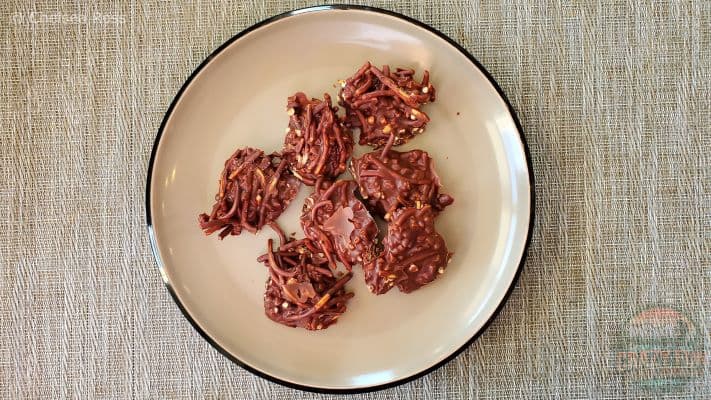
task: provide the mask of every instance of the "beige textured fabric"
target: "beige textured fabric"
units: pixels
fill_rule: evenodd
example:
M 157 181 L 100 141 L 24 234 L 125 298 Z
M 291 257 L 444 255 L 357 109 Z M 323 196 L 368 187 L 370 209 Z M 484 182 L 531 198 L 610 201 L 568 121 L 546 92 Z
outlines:
M 530 147 L 536 179 L 536 224 L 528 260 L 517 287 L 499 317 L 474 345 L 440 370 L 404 386 L 360 396 L 365 399 L 406 398 L 522 398 L 711 397 L 711 375 L 711 1 L 517 2 L 408 1 L 371 3 L 410 15 L 447 33 L 474 54 L 496 78 L 518 112 Z M 0 210 L 4 224 L 0 236 L 0 398 L 105 398 L 313 398 L 317 395 L 287 389 L 254 376 L 224 358 L 197 335 L 168 296 L 153 261 L 145 230 L 144 189 L 148 157 L 164 111 L 188 75 L 212 50 L 243 28 L 277 13 L 308 4 L 292 1 L 201 1 L 190 5 L 164 1 L 125 3 L 103 0 L 78 3 L 9 0 L 0 5 Z M 697 378 L 680 387 L 652 390 L 639 387 L 616 370 L 616 346 L 632 315 L 648 304 L 671 304 L 697 324 L 704 354 Z

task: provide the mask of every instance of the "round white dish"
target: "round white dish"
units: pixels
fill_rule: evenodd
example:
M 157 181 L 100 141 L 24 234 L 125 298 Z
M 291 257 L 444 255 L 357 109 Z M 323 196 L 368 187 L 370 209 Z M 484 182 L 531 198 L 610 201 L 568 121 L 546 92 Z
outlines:
M 163 121 L 150 160 L 147 189 L 147 218 L 151 243 L 162 277 L 184 315 L 213 346 L 237 363 L 265 378 L 300 389 L 330 392 L 368 391 L 402 383 L 431 371 L 457 355 L 483 331 L 502 306 L 521 270 L 533 220 L 533 176 L 520 125 L 500 88 L 477 61 L 449 38 L 420 22 L 383 10 L 354 6 L 326 6 L 303 9 L 273 17 L 242 32 L 220 47 L 198 67 L 176 96 Z M 432 118 L 426 132 L 397 150 L 419 148 L 430 152 L 446 192 L 456 199 L 438 218 L 437 227 L 454 255 L 446 272 L 431 284 L 407 296 L 396 289 L 378 297 L 368 292 L 359 269 L 347 287 L 356 294 L 338 323 L 326 330 L 313 332 L 277 325 L 264 315 L 262 300 L 267 269 L 254 260 L 265 251 L 267 237 L 276 237 L 271 230 L 218 240 L 216 235 L 206 237 L 198 227 L 197 214 L 211 209 L 222 165 L 237 147 L 258 147 L 270 153 L 281 148 L 288 118 L 285 112 L 286 97 L 299 90 L 318 98 L 326 91 L 336 98 L 335 82 L 350 75 L 368 59 L 376 65 L 404 66 L 429 70 L 437 92 L 437 101 L 423 108 Z M 302 185 L 299 195 L 277 222 L 286 230 L 303 237 L 297 221 L 301 207 L 311 188 Z

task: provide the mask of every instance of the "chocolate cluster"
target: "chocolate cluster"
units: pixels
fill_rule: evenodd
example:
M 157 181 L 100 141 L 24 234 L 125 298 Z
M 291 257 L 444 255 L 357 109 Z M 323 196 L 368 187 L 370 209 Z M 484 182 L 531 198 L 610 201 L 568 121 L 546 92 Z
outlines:
M 324 100 L 314 99 L 308 99 L 304 93 L 299 92 L 287 99 L 287 112 L 290 117 L 284 142 L 283 153 L 294 175 L 307 185 L 314 185 L 317 179 L 321 177 L 332 180 L 345 171 L 347 161 L 353 153 L 353 140 L 349 130 L 343 127 L 336 114 L 337 108 L 332 106 L 331 98 L 328 94 L 324 94 Z
M 284 241 L 278 249 L 273 249 L 273 241 L 269 238 L 266 254 L 258 258 L 269 270 L 264 297 L 265 314 L 273 321 L 292 327 L 300 327 L 310 330 L 324 329 L 336 322 L 339 316 L 346 312 L 348 300 L 353 297 L 353 293 L 347 292 L 344 286 L 352 277 L 351 272 L 336 278 L 330 268 L 328 260 L 318 255 L 319 248 L 307 239 Z
M 395 210 L 402 207 L 421 207 L 428 204 L 436 211 L 440 211 L 453 202 L 453 197 L 440 193 L 441 184 L 440 179 L 434 169 L 433 161 L 426 151 L 416 150 L 405 152 L 390 150 L 385 152 L 376 151 L 365 154 L 359 158 L 353 158 L 351 165 L 351 171 L 358 184 L 361 195 L 370 209 L 388 221 Z
M 300 183 L 288 170 L 286 161 L 277 153 L 266 155 L 261 149 L 243 148 L 237 150 L 225 163 L 219 179 L 219 187 L 212 210 L 209 214 L 200 214 L 198 218 L 200 228 L 208 235 L 218 231 L 220 240 L 229 235 L 239 235 L 243 229 L 254 234 L 265 225 L 278 217 L 296 196 Z
M 301 218 L 301 225 L 306 237 L 319 244 L 325 255 L 331 262 L 341 261 L 349 271 L 354 264 L 360 264 L 373 258 L 378 229 L 373 219 L 363 204 L 356 197 L 354 193 L 358 185 L 353 180 L 341 180 L 334 182 L 321 180 L 316 186 L 312 195 L 306 199 Z
M 430 120 L 427 114 L 420 109 L 422 105 L 435 100 L 435 89 L 429 81 L 429 72 L 425 71 L 421 83 L 414 79 L 415 70 L 408 68 L 397 68 L 393 72 L 387 64 L 380 70 L 367 61 L 354 75 L 341 82 L 341 89 L 339 93 L 339 103 L 345 107 L 346 112 L 345 125 L 351 128 L 360 128 L 359 144 L 381 147 L 387 143 L 390 137 L 394 135 L 394 145 L 401 145 L 424 131 L 426 125 Z
M 387 233 L 383 243 L 383 251 L 377 258 L 363 266 L 366 284 L 373 293 L 384 294 L 396 285 L 403 293 L 409 293 L 431 282 L 444 272 L 452 254 L 448 250 L 443 238 L 435 229 L 434 225 L 435 211 L 427 204 L 419 209 L 411 207 L 400 208 L 395 211 L 389 224 Z

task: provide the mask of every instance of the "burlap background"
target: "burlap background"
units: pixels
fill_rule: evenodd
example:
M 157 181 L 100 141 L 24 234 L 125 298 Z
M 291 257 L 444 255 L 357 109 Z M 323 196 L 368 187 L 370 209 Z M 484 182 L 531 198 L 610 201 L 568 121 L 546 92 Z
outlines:
M 440 29 L 469 49 L 492 73 L 517 109 L 529 143 L 535 169 L 537 198 L 535 231 L 524 273 L 506 307 L 488 331 L 456 360 L 426 377 L 395 389 L 359 396 L 365 399 L 406 398 L 602 398 L 656 396 L 711 397 L 711 146 L 711 3 L 707 1 L 529 2 L 424 2 L 408 1 L 368 3 L 408 14 Z M 87 1 L 80 3 L 11 1 L 0 4 L 0 216 L 0 394 L 0 398 L 251 398 L 277 399 L 317 397 L 272 384 L 248 373 L 221 356 L 194 332 L 164 289 L 150 251 L 144 225 L 144 188 L 148 156 L 164 111 L 183 81 L 209 52 L 243 28 L 279 12 L 307 5 L 296 1 L 201 1 L 196 3 Z M 658 392 L 640 388 L 615 371 L 615 346 L 630 317 L 646 304 L 673 304 L 699 325 L 706 354 L 701 378 L 683 387 Z M 58 11 L 66 20 L 51 19 Z

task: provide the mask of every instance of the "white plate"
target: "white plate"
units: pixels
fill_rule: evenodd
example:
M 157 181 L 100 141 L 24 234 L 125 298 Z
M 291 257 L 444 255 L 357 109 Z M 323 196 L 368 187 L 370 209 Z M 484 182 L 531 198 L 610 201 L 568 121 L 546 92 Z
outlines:
M 382 10 L 352 6 L 325 6 L 294 11 L 271 18 L 233 37 L 202 63 L 179 91 L 165 116 L 154 147 L 148 172 L 147 217 L 152 246 L 162 277 L 185 316 L 206 339 L 225 355 L 254 373 L 289 386 L 318 391 L 367 391 L 402 383 L 433 370 L 459 353 L 483 331 L 502 305 L 520 272 L 532 222 L 532 177 L 520 127 L 502 92 L 486 71 L 465 50 L 436 30 L 406 17 Z M 421 148 L 431 153 L 445 189 L 456 201 L 439 216 L 436 224 L 454 255 L 447 272 L 431 284 L 407 296 L 395 290 L 380 296 L 369 294 L 359 269 L 348 286 L 356 295 L 337 324 L 323 331 L 313 332 L 277 325 L 264 315 L 262 299 L 267 270 L 254 259 L 265 252 L 266 239 L 274 234 L 268 229 L 255 236 L 247 233 L 219 241 L 215 235 L 206 237 L 198 227 L 196 215 L 211 208 L 223 163 L 237 147 L 251 146 L 270 151 L 281 149 L 287 118 L 285 111 L 286 97 L 300 90 L 318 98 L 327 91 L 335 98 L 334 81 L 350 76 L 367 59 L 378 65 L 405 66 L 429 70 L 438 95 L 436 102 L 425 107 L 432 120 L 426 132 L 399 149 Z M 302 187 L 300 194 L 278 221 L 287 231 L 301 233 L 297 220 L 303 200 L 312 188 Z

